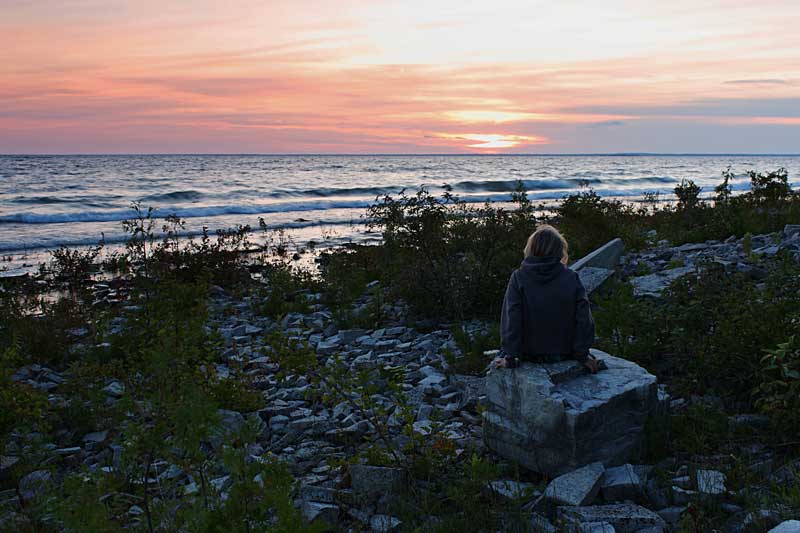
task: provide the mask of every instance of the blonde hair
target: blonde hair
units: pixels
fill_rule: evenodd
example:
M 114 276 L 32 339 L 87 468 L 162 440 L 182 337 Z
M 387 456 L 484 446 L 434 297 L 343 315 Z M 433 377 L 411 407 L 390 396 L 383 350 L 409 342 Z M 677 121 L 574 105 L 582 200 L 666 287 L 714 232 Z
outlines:
M 568 244 L 565 238 L 552 226 L 544 224 L 537 227 L 536 231 L 528 238 L 524 251 L 524 257 L 527 258 L 532 256 L 539 257 L 560 257 L 561 262 L 566 265 L 568 261 Z

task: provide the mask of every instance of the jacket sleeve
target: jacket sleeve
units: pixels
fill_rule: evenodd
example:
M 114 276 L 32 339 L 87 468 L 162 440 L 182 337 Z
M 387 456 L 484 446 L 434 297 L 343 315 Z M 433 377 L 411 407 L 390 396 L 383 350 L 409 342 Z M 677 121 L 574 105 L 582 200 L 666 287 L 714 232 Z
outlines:
M 585 361 L 589 354 L 589 350 L 593 345 L 595 334 L 595 324 L 591 312 L 590 303 L 585 289 L 580 279 L 576 274 L 577 280 L 575 312 L 575 334 L 573 346 L 573 354 L 576 359 L 581 362 Z
M 507 354 L 513 356 L 518 356 L 522 355 L 523 316 L 522 305 L 522 295 L 517 282 L 516 270 L 509 280 L 504 299 L 501 316 L 501 349 Z

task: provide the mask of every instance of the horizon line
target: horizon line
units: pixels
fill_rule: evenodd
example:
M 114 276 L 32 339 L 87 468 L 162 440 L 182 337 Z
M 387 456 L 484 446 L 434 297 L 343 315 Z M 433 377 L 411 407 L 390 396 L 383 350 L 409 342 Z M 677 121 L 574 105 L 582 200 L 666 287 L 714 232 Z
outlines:
M 220 153 L 210 152 L 101 152 L 69 153 L 44 152 L 40 153 L 0 153 L 0 157 L 70 157 L 91 156 L 95 157 L 110 156 L 231 156 L 288 157 L 308 156 L 343 157 L 428 157 L 432 156 L 441 157 L 550 157 L 565 156 L 595 156 L 599 157 L 616 156 L 695 156 L 760 157 L 800 157 L 800 153 L 714 152 L 563 152 L 541 153 L 439 153 L 435 152 L 425 153 L 336 153 L 314 152 L 280 153 L 262 152 L 224 152 Z

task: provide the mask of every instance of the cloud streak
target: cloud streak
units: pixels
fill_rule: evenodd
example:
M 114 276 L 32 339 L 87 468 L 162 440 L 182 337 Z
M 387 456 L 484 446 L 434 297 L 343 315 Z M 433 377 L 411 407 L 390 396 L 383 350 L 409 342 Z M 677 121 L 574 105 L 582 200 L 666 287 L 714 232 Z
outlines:
M 0 152 L 403 152 L 426 152 L 647 151 L 640 143 L 675 146 L 677 151 L 732 151 L 743 142 L 760 143 L 768 130 L 773 152 L 796 151 L 793 139 L 799 136 L 800 103 L 793 80 L 800 80 L 799 38 L 781 30 L 787 18 L 800 15 L 798 3 L 774 1 L 768 10 L 722 0 L 701 8 L 685 0 L 676 0 L 667 8 L 615 0 L 600 6 L 564 1 L 545 13 L 526 1 L 509 0 L 503 9 L 444 0 L 433 7 L 415 0 L 403 3 L 311 0 L 300 11 L 295 2 L 237 0 L 228 5 L 202 0 L 190 11 L 178 3 L 79 0 L 68 11 L 39 0 L 6 6 L 0 30 L 14 46 L 0 50 Z M 710 140 L 694 133 L 712 130 L 719 138 Z

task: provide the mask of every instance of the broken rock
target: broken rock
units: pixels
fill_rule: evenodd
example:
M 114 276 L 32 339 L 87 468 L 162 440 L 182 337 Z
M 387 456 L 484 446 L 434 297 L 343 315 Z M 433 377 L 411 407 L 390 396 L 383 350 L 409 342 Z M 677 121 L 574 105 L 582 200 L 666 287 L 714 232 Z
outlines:
M 487 377 L 486 388 L 487 409 L 483 414 L 485 444 L 494 452 L 531 470 L 550 475 L 560 475 L 592 462 L 601 462 L 607 466 L 623 464 L 640 450 L 645 422 L 658 406 L 657 382 L 655 377 L 634 363 L 593 349 L 592 354 L 603 362 L 608 368 L 594 375 L 588 374 L 577 361 L 564 361 L 548 364 L 522 363 L 517 369 L 492 369 Z
M 595 498 L 600 488 L 600 481 L 604 472 L 603 463 L 597 462 L 560 476 L 550 482 L 545 492 L 545 498 L 560 505 L 581 506 L 589 505 Z
M 633 504 L 610 504 L 610 505 L 574 507 L 559 507 L 559 514 L 562 520 L 567 524 L 575 526 L 586 523 L 601 523 L 605 522 L 613 526 L 617 533 L 634 533 L 647 528 L 654 531 L 660 530 L 666 530 L 667 526 L 663 519 L 655 513 L 643 507 Z

